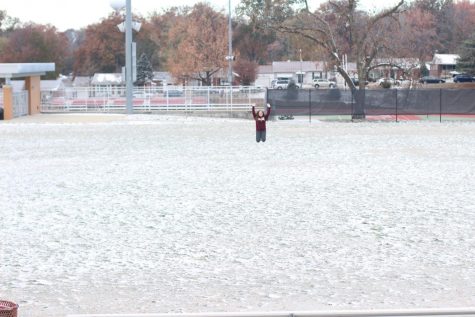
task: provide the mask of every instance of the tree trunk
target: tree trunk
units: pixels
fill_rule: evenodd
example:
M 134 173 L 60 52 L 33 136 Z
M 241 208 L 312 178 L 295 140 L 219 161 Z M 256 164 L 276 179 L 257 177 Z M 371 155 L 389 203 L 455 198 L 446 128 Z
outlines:
M 352 118 L 354 120 L 358 120 L 365 119 L 365 99 L 366 83 L 367 71 L 362 67 L 358 64 L 358 85 L 359 89 L 353 91 L 354 103 Z
M 353 91 L 354 103 L 353 111 L 352 115 L 352 119 L 355 120 L 365 119 L 365 93 L 366 89 L 364 87 L 363 89 L 359 88 L 361 89 L 356 89 Z

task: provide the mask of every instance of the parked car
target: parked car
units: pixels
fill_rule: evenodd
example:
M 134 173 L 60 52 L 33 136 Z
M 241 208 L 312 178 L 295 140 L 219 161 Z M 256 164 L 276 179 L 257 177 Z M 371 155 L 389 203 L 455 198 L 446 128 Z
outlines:
M 431 76 L 423 76 L 419 81 L 419 82 L 424 84 L 439 83 L 445 83 L 445 80 L 437 77 Z
M 351 78 L 352 82 L 356 85 L 354 86 L 358 86 L 359 84 L 359 79 L 357 78 Z M 369 83 L 366 79 L 365 84 L 365 85 L 369 85 L 367 84 Z
M 325 79 L 321 79 L 318 78 L 314 79 L 313 80 L 313 86 L 318 89 L 319 88 L 335 88 L 336 86 L 336 82 Z
M 168 89 L 164 91 L 164 96 L 167 97 L 179 97 L 183 96 L 183 90 L 179 89 Z
M 392 78 L 383 78 L 385 77 L 381 78 L 376 82 L 381 86 L 382 86 L 386 83 L 390 84 L 391 86 L 395 85 L 399 85 L 400 83 L 400 81 Z
M 455 78 L 453 79 L 455 83 L 470 82 L 475 82 L 475 78 L 468 74 L 459 74 L 453 77 Z
M 133 97 L 136 98 L 150 98 L 154 95 L 152 93 L 143 91 L 136 91 L 133 93 Z
M 290 80 L 288 79 L 278 79 L 274 84 L 272 88 L 277 89 L 287 89 L 290 83 Z

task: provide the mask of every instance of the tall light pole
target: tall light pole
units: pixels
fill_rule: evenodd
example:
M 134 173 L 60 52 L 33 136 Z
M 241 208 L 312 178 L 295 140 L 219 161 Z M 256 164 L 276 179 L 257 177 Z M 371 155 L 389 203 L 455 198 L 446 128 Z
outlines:
M 115 11 L 120 11 L 125 7 L 126 12 L 125 23 L 125 55 L 126 63 L 125 67 L 126 95 L 126 108 L 127 114 L 133 114 L 133 94 L 132 53 L 132 19 L 131 0 L 111 0 L 110 4 Z
M 229 16 L 228 35 L 228 49 L 229 47 L 228 54 L 228 59 L 229 63 L 228 72 L 228 81 L 230 85 L 231 86 L 232 86 L 233 76 L 233 59 L 234 59 L 232 51 L 232 28 L 231 9 L 231 0 L 229 0 Z
M 131 0 L 126 0 L 126 33 L 126 73 L 126 104 L 127 114 L 133 114 L 133 83 L 132 79 L 133 74 L 132 67 L 132 19 Z

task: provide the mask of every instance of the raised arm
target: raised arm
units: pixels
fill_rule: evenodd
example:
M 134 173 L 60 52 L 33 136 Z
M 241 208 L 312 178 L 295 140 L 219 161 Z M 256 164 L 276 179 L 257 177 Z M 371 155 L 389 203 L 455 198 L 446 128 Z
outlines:
M 253 118 L 256 118 L 255 106 L 253 104 L 252 108 L 252 112 Z
M 271 106 L 268 102 L 267 107 L 267 111 L 265 117 L 266 121 L 270 115 L 271 111 Z

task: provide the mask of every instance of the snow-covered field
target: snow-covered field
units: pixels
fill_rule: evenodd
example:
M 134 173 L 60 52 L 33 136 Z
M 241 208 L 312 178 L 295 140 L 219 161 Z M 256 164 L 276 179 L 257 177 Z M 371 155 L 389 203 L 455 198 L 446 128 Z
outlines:
M 475 296 L 475 124 L 418 122 L 400 123 L 335 123 L 284 121 L 268 123 L 268 143 L 258 145 L 254 139 L 254 122 L 243 120 L 148 116 L 133 116 L 119 121 L 86 123 L 0 123 L 0 298 L 19 302 L 21 317 L 55 317 L 73 313 L 249 311 L 377 308 L 450 307 L 474 305 Z

